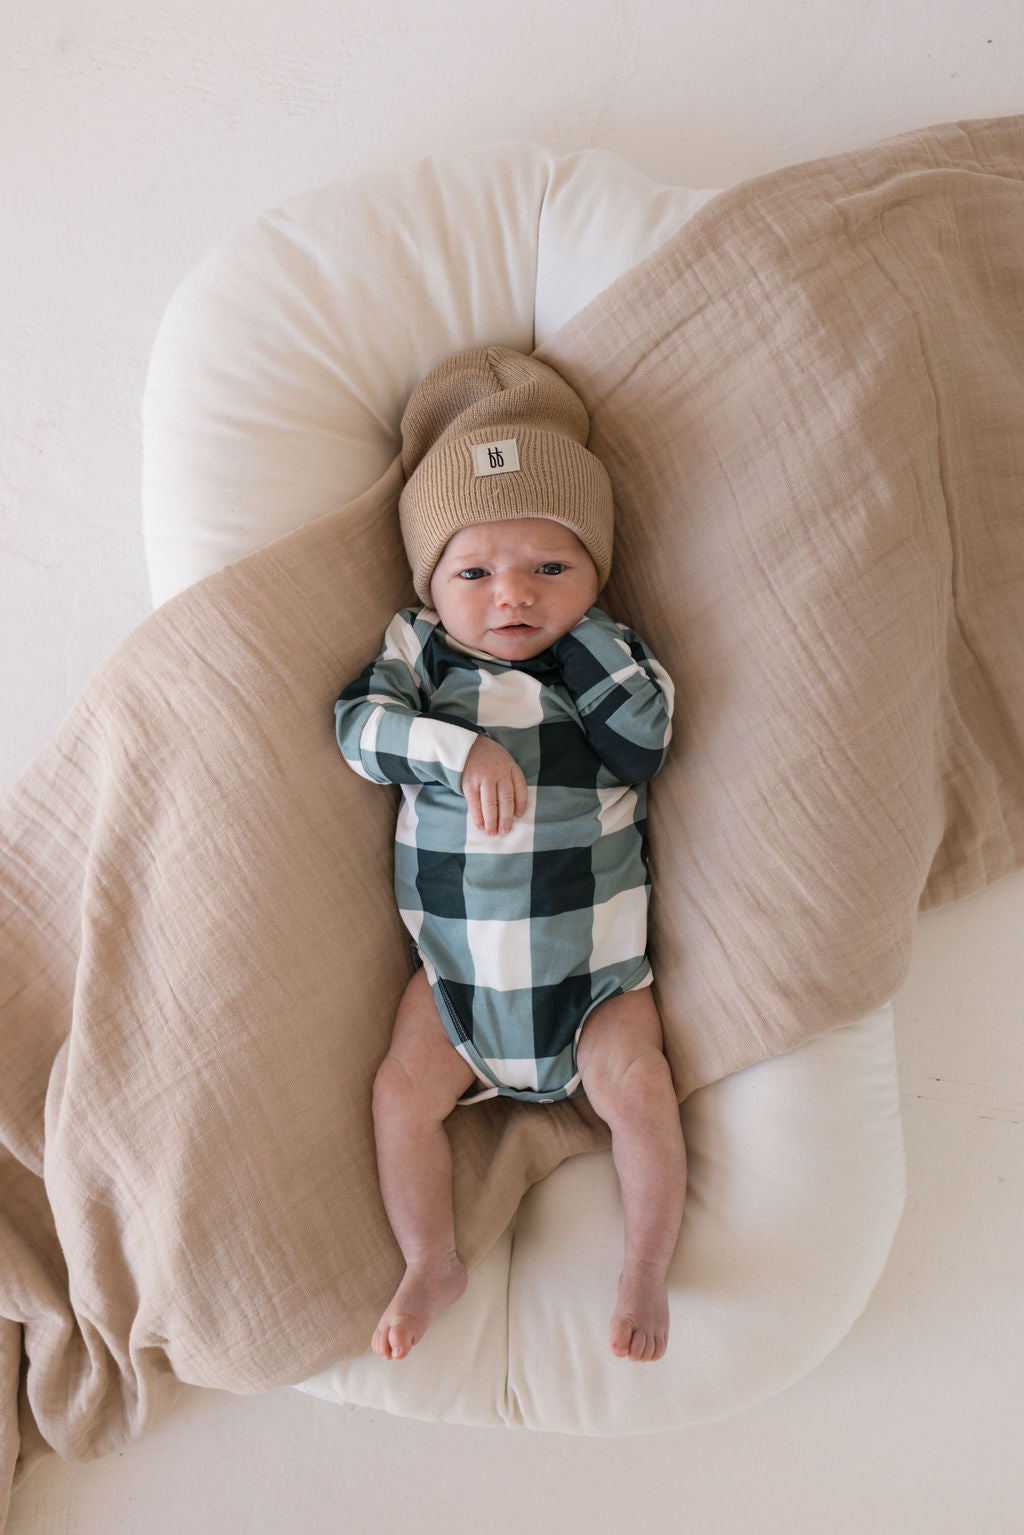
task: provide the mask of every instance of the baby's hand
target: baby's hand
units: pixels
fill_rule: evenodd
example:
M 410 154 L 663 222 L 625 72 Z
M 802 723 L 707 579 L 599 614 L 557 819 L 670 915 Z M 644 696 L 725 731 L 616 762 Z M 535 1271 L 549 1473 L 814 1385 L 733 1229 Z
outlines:
M 497 742 L 485 735 L 478 735 L 466 759 L 461 778 L 461 790 L 467 801 L 473 822 L 477 829 L 490 835 L 505 834 L 511 830 L 514 818 L 525 814 L 528 804 L 527 787 L 524 773 L 509 752 Z

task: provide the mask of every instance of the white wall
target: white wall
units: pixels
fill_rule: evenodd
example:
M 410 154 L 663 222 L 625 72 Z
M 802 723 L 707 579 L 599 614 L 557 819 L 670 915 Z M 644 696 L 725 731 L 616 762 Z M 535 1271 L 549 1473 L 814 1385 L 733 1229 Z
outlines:
M 561 152 L 596 145 L 620 151 L 662 180 L 710 187 L 938 121 L 1024 110 L 1024 10 L 1016 0 L 435 0 L 6 0 L 0 13 L 0 717 L 0 783 L 18 771 L 53 729 L 91 668 L 148 610 L 139 528 L 139 406 L 149 343 L 172 289 L 203 251 L 247 217 L 307 187 L 470 143 L 525 136 Z M 1024 1498 L 1019 1429 L 1024 1401 L 1021 1277 L 1024 1249 L 1021 1107 L 1024 881 L 924 923 L 913 974 L 897 1011 L 911 1197 L 890 1264 L 866 1316 L 824 1366 L 781 1398 L 728 1423 L 622 1446 L 407 1423 L 345 1412 L 284 1392 L 250 1403 L 204 1395 L 126 1454 L 87 1468 L 44 1464 L 15 1501 L 11 1535 L 160 1535 L 178 1532 L 468 1531 L 612 1531 L 631 1521 L 660 1535 L 862 1535 L 1017 1535 Z

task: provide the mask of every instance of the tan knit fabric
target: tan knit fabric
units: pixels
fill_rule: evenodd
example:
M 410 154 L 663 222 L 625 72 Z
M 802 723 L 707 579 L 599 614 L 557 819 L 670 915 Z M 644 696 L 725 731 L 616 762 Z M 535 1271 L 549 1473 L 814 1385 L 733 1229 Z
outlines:
M 585 447 L 590 428 L 588 412 L 572 387 L 550 366 L 506 347 L 493 346 L 465 352 L 439 365 L 415 388 L 402 419 L 402 465 L 407 481 L 400 499 L 401 527 L 418 597 L 428 604 L 431 575 L 447 542 L 459 529 L 480 523 L 519 517 L 547 517 L 572 529 L 590 553 L 603 587 L 611 567 L 613 528 L 612 490 L 605 469 Z M 474 468 L 472 447 L 514 440 L 520 467 L 481 476 Z

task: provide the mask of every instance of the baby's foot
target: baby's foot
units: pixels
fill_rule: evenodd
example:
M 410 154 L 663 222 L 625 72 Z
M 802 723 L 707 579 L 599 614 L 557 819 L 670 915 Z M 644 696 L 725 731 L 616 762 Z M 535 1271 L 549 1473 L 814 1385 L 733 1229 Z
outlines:
M 434 1316 L 455 1302 L 464 1291 L 467 1283 L 467 1273 L 461 1262 L 456 1257 L 436 1264 L 410 1264 L 390 1304 L 383 1313 L 372 1340 L 372 1350 L 386 1360 L 396 1360 L 405 1357 L 423 1336 Z
M 611 1349 L 616 1356 L 637 1361 L 648 1362 L 660 1359 L 666 1351 L 669 1327 L 669 1312 L 666 1287 L 663 1277 L 652 1271 L 640 1269 L 630 1270 L 624 1269 L 620 1278 L 616 1305 L 611 1324 L 610 1335 Z

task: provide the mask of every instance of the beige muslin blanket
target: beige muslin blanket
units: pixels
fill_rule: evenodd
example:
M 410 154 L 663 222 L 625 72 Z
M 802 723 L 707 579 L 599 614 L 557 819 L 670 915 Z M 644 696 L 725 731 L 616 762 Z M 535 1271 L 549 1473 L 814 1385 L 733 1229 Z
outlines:
M 542 350 L 583 395 L 618 497 L 616 564 L 604 605 L 644 633 L 678 685 L 677 733 L 668 765 L 651 789 L 652 959 L 680 1095 L 873 1010 L 901 984 L 918 909 L 961 897 L 1022 865 L 1024 844 L 1024 118 L 942 127 L 755 180 L 714 200 L 659 251 L 607 291 Z M 402 1266 L 378 1197 L 369 1092 L 410 963 L 390 884 L 394 796 L 347 771 L 333 739 L 334 696 L 373 655 L 391 612 L 411 597 L 397 526 L 395 468 L 361 499 L 180 595 L 136 630 L 98 671 L 54 738 L 1 805 L 0 1362 L 6 1484 L 20 1439 L 24 1465 L 47 1443 L 69 1457 L 103 1452 L 137 1432 L 181 1380 L 247 1392 L 302 1378 L 363 1349 Z M 452 1118 L 460 1241 L 470 1263 L 501 1233 L 525 1188 L 567 1156 L 606 1142 L 585 1106 L 528 1107 L 497 1100 Z

